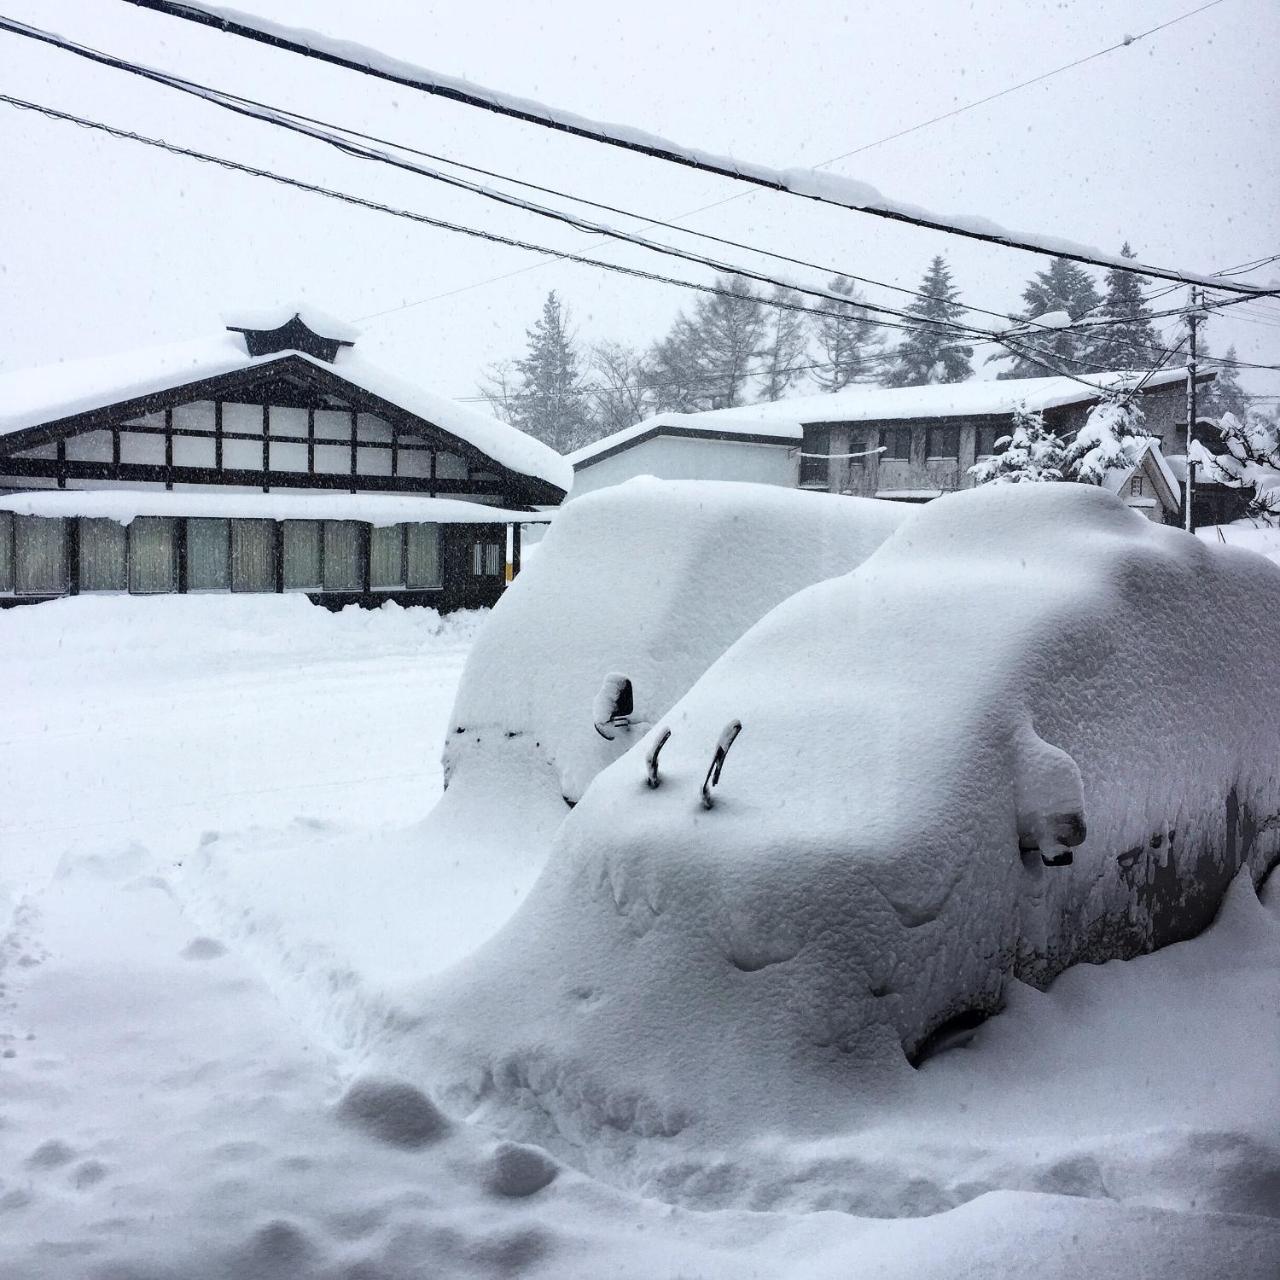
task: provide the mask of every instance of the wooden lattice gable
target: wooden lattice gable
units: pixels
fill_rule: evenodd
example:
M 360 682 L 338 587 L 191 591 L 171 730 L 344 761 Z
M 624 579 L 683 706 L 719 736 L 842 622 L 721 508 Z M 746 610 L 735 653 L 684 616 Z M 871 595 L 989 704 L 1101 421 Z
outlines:
M 418 444 L 463 461 L 468 475 L 406 477 L 400 485 L 361 475 L 361 487 L 421 489 L 461 493 L 472 489 L 520 504 L 559 503 L 564 493 L 542 479 L 514 472 L 468 440 L 348 380 L 335 369 L 292 351 L 273 359 L 172 386 L 0 435 L 0 469 L 10 474 L 43 474 L 46 469 L 32 463 L 60 461 L 67 476 L 112 480 L 111 467 L 121 465 L 118 440 L 111 462 L 77 463 L 71 441 L 98 433 L 119 434 L 124 431 L 191 437 L 224 435 L 222 427 L 184 427 L 181 411 L 203 404 L 222 406 L 248 406 L 303 410 L 309 417 L 335 412 L 372 417 L 386 424 L 393 437 L 404 440 L 407 450 Z M 262 468 L 224 468 L 220 462 L 213 474 L 199 476 L 202 482 L 258 483 L 257 471 L 269 471 L 265 450 Z M 274 475 L 272 484 L 314 484 L 320 487 L 338 487 L 351 478 L 341 473 L 315 475 L 308 469 L 305 480 Z M 169 478 L 160 471 L 183 466 L 167 456 L 150 464 L 155 476 L 118 478 Z M 292 440 L 305 445 L 307 432 L 301 426 Z M 274 429 L 266 439 L 282 439 Z M 374 444 L 361 438 L 360 446 Z

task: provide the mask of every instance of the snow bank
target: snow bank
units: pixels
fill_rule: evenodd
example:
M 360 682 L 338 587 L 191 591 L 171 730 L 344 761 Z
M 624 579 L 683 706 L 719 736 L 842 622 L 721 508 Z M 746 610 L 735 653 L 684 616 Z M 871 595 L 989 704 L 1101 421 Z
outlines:
M 999 1007 L 1012 977 L 1041 987 L 1072 963 L 1136 955 L 1203 929 L 1240 865 L 1257 877 L 1280 855 L 1280 699 L 1273 673 L 1280 629 L 1280 571 L 1256 555 L 1212 546 L 1145 520 L 1093 486 L 993 486 L 948 497 L 918 511 L 855 573 L 811 587 L 781 604 L 726 652 L 635 749 L 598 777 L 562 829 L 543 877 L 508 927 L 450 978 L 421 993 L 435 1055 L 454 1054 L 453 1085 L 474 1104 L 521 1107 L 581 1142 L 677 1134 L 701 1118 L 723 1125 L 807 1125 L 881 1103 L 911 1074 L 904 1055 L 926 1050 L 939 1029 L 969 1025 Z M 732 719 L 743 722 L 708 811 L 698 798 L 719 734 Z M 646 787 L 643 754 L 668 727 L 657 789 Z
M 729 482 L 659 481 L 641 478 L 575 500 L 560 510 L 537 555 L 500 601 L 468 659 L 445 749 L 445 782 L 451 789 L 477 760 L 502 748 L 515 770 L 521 757 L 540 772 L 550 763 L 565 799 L 576 803 L 597 771 L 633 746 L 733 641 L 781 600 L 813 582 L 849 571 L 875 549 L 908 514 L 893 504 Z M 593 706 L 607 675 L 613 672 L 631 678 L 636 702 L 631 726 L 607 741 L 594 727 Z

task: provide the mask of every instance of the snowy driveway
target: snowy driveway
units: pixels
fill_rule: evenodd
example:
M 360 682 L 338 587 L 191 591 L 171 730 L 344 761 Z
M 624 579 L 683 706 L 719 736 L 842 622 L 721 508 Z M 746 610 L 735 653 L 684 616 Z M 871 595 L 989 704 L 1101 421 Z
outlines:
M 1136 963 L 1075 971 L 1045 996 L 1026 990 L 975 1048 L 932 1063 L 932 1110 L 885 1119 L 883 1128 L 753 1153 L 754 1168 L 715 1152 L 687 1151 L 652 1170 L 651 1190 L 709 1213 L 642 1198 L 564 1167 L 544 1189 L 503 1183 L 497 1134 L 456 1122 L 439 1141 L 402 1149 L 340 1123 L 333 1107 L 350 1078 L 377 1067 L 316 1036 L 300 1004 L 280 1004 L 279 974 L 185 906 L 191 884 L 175 871 L 207 833 L 270 829 L 305 851 L 312 826 L 377 829 L 419 820 L 439 794 L 438 750 L 473 623 L 412 613 L 328 615 L 289 601 L 155 601 L 84 600 L 0 614 L 0 677 L 8 694 L 3 738 L 9 784 L 0 855 L 0 1273 L 29 1279 L 536 1275 L 540 1277 L 993 1277 L 1270 1277 L 1280 1246 L 1280 1127 L 1267 1085 L 1280 1071 L 1274 995 L 1280 970 L 1280 911 L 1241 893 L 1210 935 Z

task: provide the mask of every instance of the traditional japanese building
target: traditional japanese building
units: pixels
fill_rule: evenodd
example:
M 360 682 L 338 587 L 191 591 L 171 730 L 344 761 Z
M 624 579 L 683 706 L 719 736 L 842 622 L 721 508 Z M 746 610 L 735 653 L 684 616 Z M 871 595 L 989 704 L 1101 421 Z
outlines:
M 153 594 L 207 591 L 299 591 L 326 605 L 391 601 L 449 609 L 493 604 L 519 563 L 521 524 L 543 522 L 571 486 L 571 466 L 553 450 L 504 423 L 433 394 L 369 362 L 355 350 L 357 333 L 314 314 L 244 318 L 212 342 L 184 344 L 0 375 L 0 606 L 98 590 Z

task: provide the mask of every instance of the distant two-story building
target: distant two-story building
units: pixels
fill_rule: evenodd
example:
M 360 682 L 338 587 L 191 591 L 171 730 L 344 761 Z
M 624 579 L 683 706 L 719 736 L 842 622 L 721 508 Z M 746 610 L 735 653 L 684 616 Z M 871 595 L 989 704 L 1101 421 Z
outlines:
M 976 461 L 995 452 L 996 442 L 1011 430 L 1014 412 L 1019 406 L 1042 413 L 1049 428 L 1068 438 L 1081 428 L 1089 412 L 1106 394 L 1136 388 L 1146 427 L 1156 437 L 1157 451 L 1124 476 L 1121 496 L 1156 519 L 1177 512 L 1179 487 L 1157 455 L 1185 454 L 1185 369 L 1170 369 L 1153 374 L 1111 373 L 1080 379 L 1059 376 L 1033 379 L 977 381 L 898 388 L 854 386 L 838 392 L 694 414 L 662 414 L 572 453 L 575 495 L 640 474 L 671 478 L 736 479 L 919 503 L 974 484 L 968 470 Z

